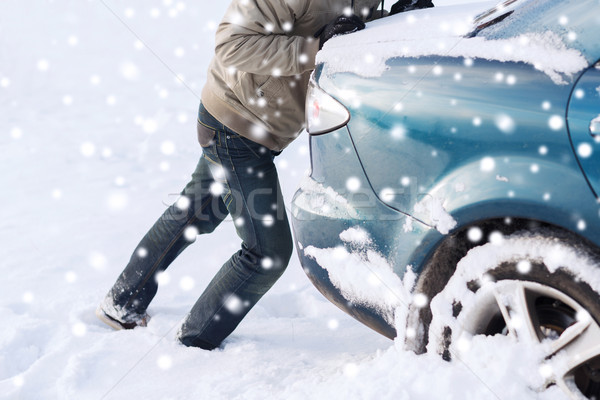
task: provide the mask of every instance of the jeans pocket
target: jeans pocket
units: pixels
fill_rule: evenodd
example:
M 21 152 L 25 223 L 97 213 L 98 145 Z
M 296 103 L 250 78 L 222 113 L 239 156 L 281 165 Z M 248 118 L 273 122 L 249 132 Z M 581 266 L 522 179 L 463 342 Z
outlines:
M 198 141 L 202 147 L 207 147 L 214 144 L 215 137 L 216 131 L 206 126 L 199 121 L 197 121 L 197 133 Z

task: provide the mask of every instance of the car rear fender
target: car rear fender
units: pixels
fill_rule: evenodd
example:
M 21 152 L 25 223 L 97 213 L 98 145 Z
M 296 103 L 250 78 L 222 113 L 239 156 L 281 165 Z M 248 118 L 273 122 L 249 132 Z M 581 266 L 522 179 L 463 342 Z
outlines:
M 438 199 L 443 205 L 445 212 L 455 220 L 456 224 L 451 233 L 484 221 L 496 218 L 520 218 L 543 222 L 576 233 L 600 247 L 600 224 L 598 223 L 600 207 L 576 164 L 570 162 L 565 164 L 539 159 L 534 162 L 529 158 L 513 157 L 489 157 L 484 160 L 485 167 L 482 172 L 482 162 L 473 162 L 456 169 L 442 179 L 425 195 Z M 421 265 L 435 247 L 444 238 L 433 232 L 431 238 L 423 243 L 431 243 L 429 249 L 418 248 L 409 259 L 411 265 Z

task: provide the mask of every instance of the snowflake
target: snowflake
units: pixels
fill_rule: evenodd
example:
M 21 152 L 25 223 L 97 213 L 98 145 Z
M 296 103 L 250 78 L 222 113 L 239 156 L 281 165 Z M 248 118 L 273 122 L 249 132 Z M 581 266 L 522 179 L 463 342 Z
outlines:
M 586 310 L 582 309 L 578 311 L 576 315 L 576 319 L 580 322 L 584 322 L 585 323 L 591 321 L 591 315 Z
M 406 327 L 405 337 L 409 339 L 414 339 L 416 336 L 416 331 L 414 328 L 410 327 L 408 327 L 407 329 Z
M 180 281 L 179 285 L 181 289 L 185 291 L 189 291 L 193 289 L 195 285 L 195 282 L 193 278 L 188 276 L 184 276 Z
M 360 180 L 356 177 L 351 177 L 346 180 L 346 188 L 351 192 L 355 192 L 359 190 L 361 186 L 361 184 Z
M 413 304 L 418 308 L 424 308 L 429 303 L 429 299 L 425 294 L 421 293 L 417 293 L 413 295 Z
M 227 310 L 233 314 L 238 314 L 242 313 L 244 309 L 244 305 L 241 299 L 237 296 L 235 294 L 231 294 L 225 299 L 224 306 Z
M 386 202 L 390 202 L 394 200 L 395 196 L 395 191 L 391 188 L 386 188 L 382 189 L 379 195 L 382 201 Z
M 546 192 L 546 193 L 543 194 L 543 200 L 545 201 L 549 201 L 551 198 L 551 194 Z
M 72 325 L 71 330 L 72 334 L 75 336 L 79 337 L 83 337 L 87 333 L 87 329 L 84 323 L 79 322 Z
M 73 97 L 70 95 L 65 95 L 64 97 L 63 95 L 62 101 L 65 106 L 68 106 L 72 105 L 73 101 Z
M 275 221 L 274 217 L 271 215 L 266 215 L 264 216 L 263 217 L 262 222 L 265 227 L 270 227 L 274 225 Z
M 549 118 L 548 123 L 549 127 L 553 130 L 560 130 L 563 126 L 563 118 L 558 115 L 554 115 Z
M 353 378 L 357 376 L 359 372 L 359 368 L 356 364 L 352 363 L 349 363 L 344 366 L 344 375 Z
M 519 273 L 524 274 L 528 274 L 531 270 L 532 266 L 530 261 L 526 260 L 522 260 L 518 262 L 516 268 Z
M 471 227 L 467 232 L 467 237 L 470 241 L 474 243 L 478 243 L 482 238 L 483 237 L 483 233 L 481 229 L 477 227 Z
M 107 159 L 111 157 L 112 157 L 113 153 L 112 149 L 108 147 L 104 147 L 101 152 L 101 156 L 103 159 Z
M 80 149 L 82 155 L 86 157 L 90 157 L 94 155 L 96 150 L 95 146 L 93 143 L 89 142 L 85 142 L 81 144 Z
M 262 127 L 258 125 L 253 125 L 251 128 L 251 132 L 252 136 L 258 139 L 260 139 L 266 137 L 267 133 L 265 129 Z
M 173 155 L 175 152 L 175 148 L 176 148 L 175 144 L 171 141 L 164 141 L 163 143 L 162 141 L 160 148 L 162 153 L 166 155 Z
M 29 304 L 33 303 L 35 297 L 33 293 L 29 291 L 27 291 L 23 293 L 22 299 L 24 303 Z
M 196 227 L 190 226 L 186 228 L 184 232 L 184 238 L 189 241 L 192 242 L 194 242 L 199 233 L 198 229 Z
M 77 279 L 77 275 L 76 273 L 72 271 L 68 271 L 65 275 L 65 281 L 68 283 L 75 283 Z
M 105 256 L 102 253 L 95 251 L 89 255 L 89 263 L 93 268 L 97 270 L 101 270 L 105 268 L 107 264 L 107 260 Z
M 148 134 L 152 134 L 156 132 L 158 129 L 158 122 L 151 118 L 147 118 L 149 119 L 142 119 L 141 123 L 143 131 Z
M 369 273 L 368 278 L 367 276 L 367 281 L 371 286 L 376 287 L 380 286 L 382 283 L 382 279 L 377 274 L 373 273 Z
M 469 338 L 461 336 L 458 340 L 456 344 L 457 348 L 460 352 L 466 352 L 470 349 L 471 345 L 471 341 Z
M 273 259 L 270 258 L 270 257 L 266 257 L 262 259 L 261 264 L 262 268 L 268 270 L 272 268 L 274 264 Z
M 402 125 L 397 125 L 390 131 L 391 137 L 397 140 L 403 140 L 406 136 L 406 132 L 407 134 L 406 128 Z
M 156 283 L 162 286 L 164 285 L 168 285 L 170 283 L 171 279 L 170 275 L 169 273 L 165 271 L 160 271 L 162 272 L 157 273 L 155 277 L 155 279 Z
M 12 138 L 15 139 L 20 139 L 22 136 L 22 131 L 20 128 L 16 127 L 12 128 L 10 133 Z
M 44 72 L 48 70 L 49 68 L 49 63 L 46 59 L 42 59 L 38 61 L 37 66 L 38 70 Z
M 191 203 L 191 200 L 186 196 L 181 196 L 177 201 L 175 204 L 178 209 L 182 210 L 186 210 L 190 207 Z
M 566 26 L 569 22 L 569 20 L 567 16 L 563 15 L 564 16 L 560 16 L 558 21 L 560 25 Z
M 24 376 L 20 375 L 15 377 L 12 380 L 13 385 L 16 387 L 20 387 L 24 386 L 25 382 Z
M 125 79 L 130 80 L 134 80 L 138 78 L 140 73 L 138 68 L 136 64 L 130 61 L 129 61 L 122 63 L 120 68 L 121 74 Z
M 495 162 L 493 158 L 491 157 L 484 157 L 480 162 L 480 170 L 483 172 L 489 172 L 494 170 L 495 168 Z
M 330 319 L 332 320 L 329 320 L 327 325 L 330 330 L 337 330 L 339 326 L 339 324 L 338 320 L 334 319 Z
M 147 257 L 148 253 L 148 250 L 144 247 L 139 247 L 136 252 L 137 256 L 141 258 L 143 258 Z
M 547 363 L 542 363 L 538 369 L 539 374 L 546 379 L 550 379 L 554 374 L 553 366 Z
M 168 355 L 162 355 L 158 357 L 157 361 L 157 365 L 160 369 L 165 370 L 167 370 L 171 368 L 173 364 L 172 358 Z
M 577 150 L 578 155 L 583 158 L 588 158 L 592 155 L 593 151 L 593 150 L 592 146 L 588 143 L 582 143 L 578 145 Z
M 570 31 L 567 36 L 568 40 L 572 42 L 576 40 L 577 40 L 577 33 Z
M 504 236 L 501 232 L 497 231 L 492 231 L 494 232 L 491 232 L 488 238 L 489 242 L 493 245 L 498 246 L 502 245 L 504 241 Z

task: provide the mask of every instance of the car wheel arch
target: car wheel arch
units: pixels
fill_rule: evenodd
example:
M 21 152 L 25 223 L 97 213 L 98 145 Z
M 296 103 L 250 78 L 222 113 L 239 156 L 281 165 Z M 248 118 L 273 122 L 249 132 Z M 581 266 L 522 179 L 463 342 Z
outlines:
M 593 252 L 600 261 L 600 248 L 581 236 L 573 232 L 556 225 L 541 221 L 530 219 L 506 217 L 475 221 L 467 225 L 462 226 L 443 238 L 425 258 L 412 292 L 422 294 L 431 300 L 444 289 L 456 270 L 458 262 L 472 249 L 488 242 L 489 235 L 496 230 L 505 236 L 521 232 L 527 232 L 536 233 L 543 232 L 573 245 Z M 424 307 L 420 307 L 410 304 L 407 317 L 406 332 L 411 331 L 417 333 L 413 335 L 404 334 L 405 347 L 418 354 L 425 353 L 429 340 L 429 325 L 432 320 L 432 311 L 429 303 Z M 482 241 L 474 242 L 468 239 L 468 233 L 473 228 L 481 229 L 482 235 Z

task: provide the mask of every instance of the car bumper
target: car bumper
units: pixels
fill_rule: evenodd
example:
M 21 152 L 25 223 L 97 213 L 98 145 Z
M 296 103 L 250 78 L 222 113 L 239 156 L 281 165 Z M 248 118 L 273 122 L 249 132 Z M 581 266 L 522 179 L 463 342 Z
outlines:
M 303 268 L 310 280 L 321 293 L 342 310 L 376 331 L 390 338 L 397 337 L 398 318 L 405 314 L 411 301 L 411 290 L 417 275 L 412 270 L 411 265 L 420 265 L 432 246 L 441 236 L 439 232 L 384 204 L 372 190 L 354 150 L 346 128 L 329 134 L 311 137 L 311 152 L 312 170 L 310 176 L 306 177 L 292 200 L 292 222 L 298 254 Z

